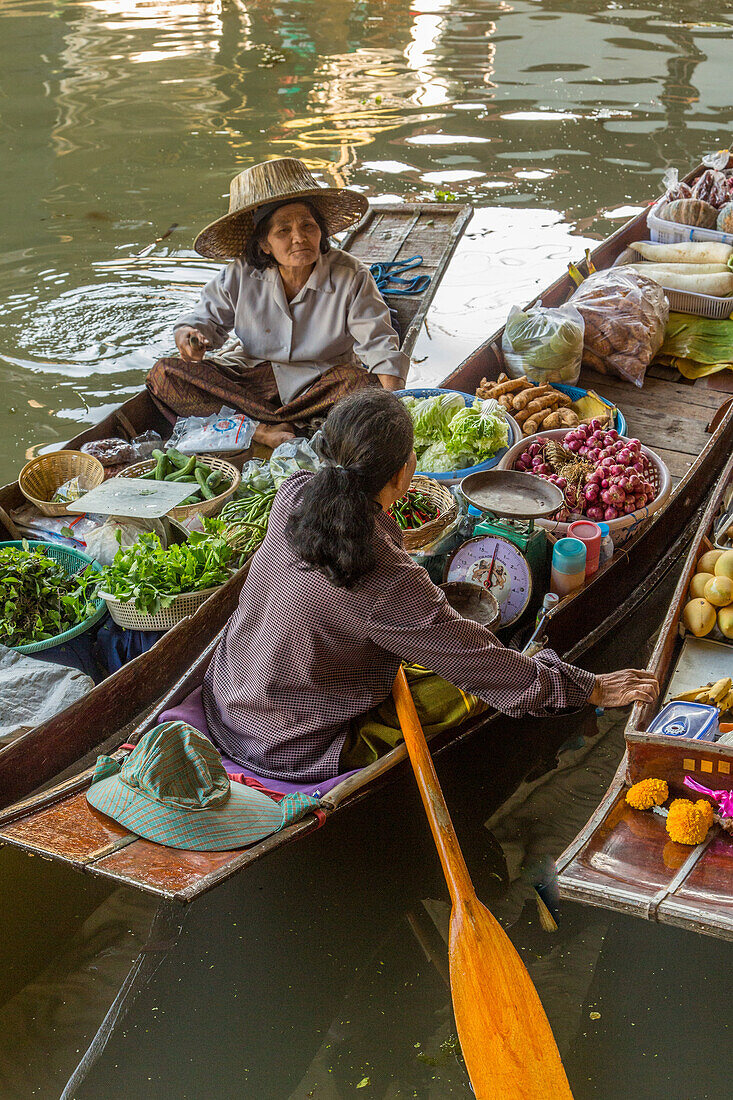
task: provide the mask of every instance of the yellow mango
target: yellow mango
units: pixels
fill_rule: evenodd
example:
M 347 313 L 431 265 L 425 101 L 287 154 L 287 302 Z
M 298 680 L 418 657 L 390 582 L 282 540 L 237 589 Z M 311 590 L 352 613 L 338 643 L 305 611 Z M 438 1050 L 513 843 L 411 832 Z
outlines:
M 729 639 L 733 639 L 733 607 L 729 607 L 720 608 L 717 619 L 719 628 L 724 636 Z
M 703 594 L 705 599 L 716 608 L 725 607 L 733 601 L 733 581 L 725 576 L 720 576 L 716 575 L 705 584 Z
M 696 598 L 689 601 L 686 605 L 683 612 L 683 622 L 687 630 L 697 637 L 703 637 L 710 633 L 716 622 L 716 610 L 705 598 Z
M 728 578 L 733 580 L 733 551 L 724 551 L 715 563 L 714 568 L 715 575 Z
M 694 575 L 690 584 L 689 591 L 690 598 L 702 598 L 704 595 L 704 590 L 706 583 L 714 578 L 713 574 L 705 572 L 699 572 Z
M 701 556 L 697 564 L 697 571 L 715 573 L 715 565 L 724 552 L 720 550 L 710 550 Z

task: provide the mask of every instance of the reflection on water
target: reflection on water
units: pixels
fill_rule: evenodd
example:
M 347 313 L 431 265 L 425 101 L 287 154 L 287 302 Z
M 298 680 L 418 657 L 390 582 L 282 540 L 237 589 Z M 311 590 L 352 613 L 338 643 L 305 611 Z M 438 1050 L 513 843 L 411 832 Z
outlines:
M 699 4 L 643 6 L 530 0 L 366 0 L 351 5 L 330 0 L 285 0 L 277 5 L 239 0 L 76 0 L 5 0 L 0 13 L 3 28 L 0 115 L 4 147 L 0 199 L 5 213 L 0 261 L 0 295 L 5 323 L 0 360 L 9 406 L 1 412 L 0 464 L 9 479 L 32 447 L 59 441 L 138 390 L 150 361 L 171 347 L 170 325 L 212 269 L 190 255 L 195 231 L 224 209 L 230 176 L 248 163 L 278 155 L 300 155 L 322 180 L 357 187 L 376 199 L 423 198 L 446 192 L 480 207 L 415 352 L 415 381 L 441 378 L 503 319 L 509 306 L 548 281 L 585 242 L 577 234 L 600 237 L 654 194 L 664 165 L 687 166 L 726 134 L 730 17 L 697 22 Z M 144 259 L 132 260 L 174 222 L 178 227 Z M 523 241 L 528 242 L 523 263 L 506 259 Z
M 190 251 L 195 231 L 225 210 L 230 176 L 248 164 L 273 156 L 300 155 L 321 180 L 356 187 L 378 201 L 452 196 L 475 203 L 477 212 L 438 293 L 414 353 L 413 382 L 439 380 L 502 322 L 510 305 L 523 302 L 656 193 L 664 166 L 686 167 L 730 136 L 730 6 L 711 15 L 694 0 L 618 4 L 591 0 L 355 0 L 5 0 L 0 9 L 0 125 L 3 139 L 0 370 L 5 398 L 0 415 L 0 472 L 9 480 L 32 449 L 67 438 L 138 390 L 150 362 L 171 347 L 171 324 L 216 268 Z M 443 964 L 444 891 L 413 786 L 408 778 L 198 903 L 188 916 L 181 940 L 115 1033 L 78 1097 L 268 1097 L 363 1097 L 467 1097 L 465 1074 L 455 1055 Z M 726 1003 L 724 946 L 667 929 L 566 906 L 556 938 L 540 932 L 532 897 L 520 879 L 502 888 L 503 854 L 481 823 L 508 789 L 522 778 L 537 754 L 502 745 L 466 745 L 442 758 L 441 771 L 480 892 L 505 919 L 545 999 L 579 1099 L 726 1095 L 718 1005 Z M 54 1097 L 94 1034 L 139 946 L 152 910 L 84 879 L 2 852 L 4 1034 L 25 1036 L 0 1062 L 9 1083 L 1 1095 Z M 511 864 L 563 847 L 602 792 L 620 749 L 618 725 L 569 769 L 494 827 Z M 681 1066 L 677 1046 L 681 1019 L 689 1042 Z M 54 1051 L 41 1066 L 37 1051 Z

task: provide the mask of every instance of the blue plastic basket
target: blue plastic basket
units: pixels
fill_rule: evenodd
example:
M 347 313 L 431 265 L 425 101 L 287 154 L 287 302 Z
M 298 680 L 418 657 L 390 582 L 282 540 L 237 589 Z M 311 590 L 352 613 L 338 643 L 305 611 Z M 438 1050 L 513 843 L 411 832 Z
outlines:
M 509 440 L 507 446 L 498 451 L 492 458 L 482 463 L 469 468 L 442 473 L 437 473 L 417 469 L 415 474 L 420 474 L 440 482 L 455 484 L 470 474 L 491 469 L 496 466 L 519 437 L 513 421 L 509 418 Z M 465 400 L 467 405 L 472 405 L 477 400 L 476 396 L 459 391 L 439 388 L 417 388 L 394 391 L 395 396 L 400 397 L 408 396 L 420 399 L 425 397 L 440 396 L 453 393 L 459 393 Z
M 600 395 L 596 394 L 599 399 L 610 408 L 615 408 L 614 422 L 613 426 L 620 436 L 627 436 L 627 424 L 623 415 L 619 409 Z M 570 397 L 572 401 L 576 401 L 587 395 L 588 391 L 578 387 L 555 383 L 552 383 L 553 388 L 565 394 Z
M 29 655 L 43 651 L 62 644 L 86 632 L 104 617 L 107 611 L 106 605 L 102 599 L 94 599 L 95 612 L 76 626 L 50 639 L 11 648 L 20 654 Z M 70 574 L 74 573 L 83 565 L 91 565 L 93 573 L 102 571 L 99 563 L 72 548 L 36 540 L 25 540 L 29 549 L 42 548 L 47 556 L 58 563 Z M 0 549 L 11 547 L 24 549 L 24 541 L 1 541 Z

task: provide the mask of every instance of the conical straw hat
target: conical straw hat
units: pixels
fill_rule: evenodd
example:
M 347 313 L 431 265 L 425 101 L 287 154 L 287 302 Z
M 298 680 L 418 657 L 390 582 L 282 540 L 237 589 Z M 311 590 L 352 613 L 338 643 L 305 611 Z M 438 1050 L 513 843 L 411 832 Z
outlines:
M 236 176 L 230 183 L 229 213 L 214 221 L 200 232 L 194 243 L 195 250 L 204 257 L 224 260 L 236 258 L 244 254 L 247 241 L 254 228 L 252 211 L 259 206 L 278 201 L 306 199 L 318 208 L 326 223 L 328 235 L 344 230 L 359 220 L 368 210 L 368 201 L 363 195 L 350 189 L 322 188 L 303 164 L 297 159 L 283 158 L 253 165 Z

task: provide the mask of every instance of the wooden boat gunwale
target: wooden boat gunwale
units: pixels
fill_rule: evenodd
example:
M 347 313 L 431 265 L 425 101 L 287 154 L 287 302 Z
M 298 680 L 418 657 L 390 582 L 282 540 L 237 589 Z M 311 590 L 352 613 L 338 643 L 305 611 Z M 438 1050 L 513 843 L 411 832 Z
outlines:
M 675 895 L 698 865 L 711 842 L 721 833 L 713 829 L 704 844 L 690 850 L 691 855 L 675 877 L 652 898 L 645 897 L 634 881 L 624 887 L 609 878 L 601 882 L 584 882 L 579 860 L 592 842 L 603 834 L 611 841 L 614 825 L 609 825 L 629 786 L 644 775 L 635 765 L 635 753 L 645 746 L 685 761 L 701 754 L 713 765 L 708 773 L 701 773 L 704 784 L 712 788 L 727 780 L 716 780 L 715 759 L 728 766 L 727 774 L 733 773 L 733 745 L 670 738 L 647 732 L 646 728 L 658 709 L 656 704 L 634 704 L 624 733 L 626 750 L 610 785 L 597 808 L 557 861 L 561 897 L 640 916 L 707 934 L 733 940 L 733 913 L 726 919 L 708 905 L 703 912 L 680 911 Z M 718 516 L 725 492 L 733 479 L 733 459 L 731 455 L 703 512 L 647 667 L 659 679 L 661 700 L 681 644 L 679 625 L 698 558 L 711 544 L 708 537 Z M 729 896 L 733 907 L 733 846 L 731 842 Z M 681 789 L 680 795 L 695 798 L 694 794 Z M 638 881 L 642 881 L 640 865 Z

